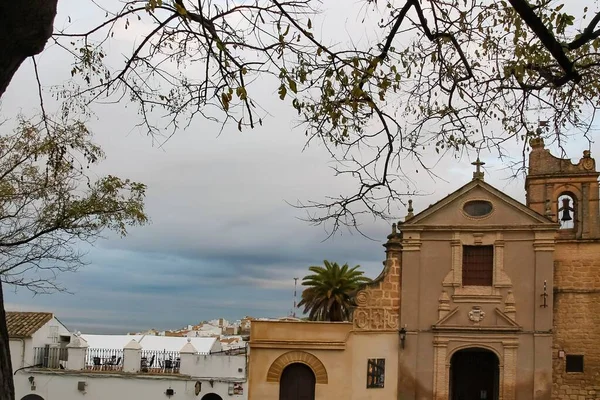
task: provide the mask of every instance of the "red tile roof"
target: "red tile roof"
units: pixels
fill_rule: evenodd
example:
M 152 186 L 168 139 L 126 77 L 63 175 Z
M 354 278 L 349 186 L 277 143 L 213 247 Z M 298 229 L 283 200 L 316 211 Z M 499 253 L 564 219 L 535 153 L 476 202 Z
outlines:
M 6 320 L 9 337 L 30 337 L 45 324 L 53 318 L 53 314 L 46 312 L 6 312 Z

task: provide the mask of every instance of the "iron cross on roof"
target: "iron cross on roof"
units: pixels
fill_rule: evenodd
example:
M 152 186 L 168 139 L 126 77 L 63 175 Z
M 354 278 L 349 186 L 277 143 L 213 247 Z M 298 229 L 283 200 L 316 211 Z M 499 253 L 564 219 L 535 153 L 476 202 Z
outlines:
M 476 166 L 476 170 L 477 171 L 473 172 L 473 178 L 474 180 L 477 179 L 483 180 L 484 178 L 484 174 L 481 170 L 481 166 L 485 165 L 485 162 L 480 161 L 479 156 L 478 156 L 476 161 L 471 163 L 472 165 Z

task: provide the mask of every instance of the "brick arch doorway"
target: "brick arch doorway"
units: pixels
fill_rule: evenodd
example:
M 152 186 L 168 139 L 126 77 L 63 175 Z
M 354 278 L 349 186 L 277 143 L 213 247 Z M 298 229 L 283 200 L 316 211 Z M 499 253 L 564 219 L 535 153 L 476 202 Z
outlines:
M 21 398 L 21 400 L 44 400 L 41 396 L 34 394 L 29 394 Z
M 496 354 L 489 350 L 481 348 L 468 348 L 456 352 L 452 355 L 450 367 L 450 400 L 499 400 L 499 360 Z
M 217 394 L 213 393 L 209 393 L 205 395 L 204 395 L 201 400 L 223 400 L 222 397 Z
M 315 400 L 315 390 L 316 378 L 311 368 L 305 364 L 301 363 L 293 363 L 287 366 L 286 366 L 281 375 L 280 384 L 279 400 Z

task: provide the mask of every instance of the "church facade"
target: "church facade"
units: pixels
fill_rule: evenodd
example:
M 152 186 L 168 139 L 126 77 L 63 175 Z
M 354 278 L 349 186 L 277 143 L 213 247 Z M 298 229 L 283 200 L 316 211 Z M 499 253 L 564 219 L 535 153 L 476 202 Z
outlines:
M 486 183 L 478 165 L 471 182 L 416 215 L 410 207 L 404 222 L 394 225 L 388 238 L 383 273 L 357 294 L 352 323 L 321 323 L 278 321 L 253 321 L 250 342 L 249 399 L 379 399 L 492 400 L 559 399 L 600 400 L 600 224 L 598 175 L 594 160 L 587 151 L 577 164 L 552 156 L 540 139 L 533 139 L 526 182 L 527 201 L 524 205 Z

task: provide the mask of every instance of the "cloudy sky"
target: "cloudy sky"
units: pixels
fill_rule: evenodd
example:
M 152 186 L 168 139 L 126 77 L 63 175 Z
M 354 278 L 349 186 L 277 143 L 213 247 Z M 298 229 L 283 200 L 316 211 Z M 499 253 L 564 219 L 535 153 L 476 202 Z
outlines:
M 129 236 L 123 239 L 111 235 L 86 248 L 88 266 L 76 273 L 59 277 L 72 294 L 36 296 L 25 290 L 5 289 L 6 309 L 53 311 L 70 329 L 91 333 L 114 333 L 151 328 L 168 329 L 219 317 L 237 319 L 246 315 L 274 317 L 288 315 L 292 307 L 294 277 L 304 277 L 308 266 L 321 263 L 323 259 L 362 266 L 371 278 L 380 272 L 385 255 L 382 244 L 390 231 L 389 222 L 365 220 L 362 229 L 373 240 L 345 231 L 325 241 L 327 231 L 302 221 L 303 213 L 287 204 L 351 192 L 354 183 L 334 176 L 327 153 L 317 145 L 303 150 L 305 138 L 301 129 L 296 129 L 295 113 L 276 97 L 277 86 L 265 87 L 265 100 L 269 115 L 261 128 L 239 132 L 233 124 L 219 134 L 219 125 L 196 119 L 187 130 L 178 133 L 162 147 L 134 127 L 138 117 L 135 110 L 125 103 L 95 107 L 96 115 L 88 121 L 97 141 L 106 150 L 107 160 L 92 172 L 98 175 L 112 174 L 147 183 L 147 210 L 152 222 L 148 226 L 131 230 Z M 435 165 L 436 179 L 415 172 L 410 176 L 423 196 L 414 197 L 415 211 L 419 211 L 469 181 L 472 173 L 471 159 L 466 157 L 460 160 L 444 159 Z M 25 62 L 2 99 L 2 116 L 9 119 L 19 113 L 30 115 L 36 112 L 37 94 L 31 63 Z M 493 155 L 481 154 L 486 162 L 486 180 L 520 201 L 524 200 L 523 179 L 508 179 L 510 174 Z M 38 59 L 43 81 L 48 85 L 62 82 L 70 72 L 70 60 L 51 46 Z M 67 24 L 67 14 L 77 23 L 86 25 L 88 16 L 75 0 L 61 0 L 57 26 Z M 135 41 L 125 35 L 118 38 L 112 53 L 125 53 Z M 566 146 L 572 157 L 577 160 L 588 143 L 573 141 Z M 341 27 L 364 27 L 356 21 L 341 18 L 335 22 Z M 332 24 L 321 25 L 321 32 L 336 29 Z M 48 107 L 56 107 L 48 97 Z

